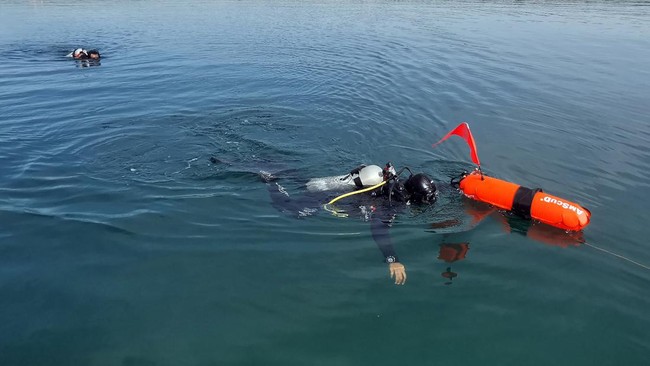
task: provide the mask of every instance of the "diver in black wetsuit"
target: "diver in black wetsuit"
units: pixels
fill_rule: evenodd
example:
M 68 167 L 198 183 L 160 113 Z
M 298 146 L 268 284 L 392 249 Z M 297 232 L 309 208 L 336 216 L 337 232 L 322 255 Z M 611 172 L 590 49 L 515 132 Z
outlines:
M 406 280 L 406 272 L 393 247 L 389 231 L 395 217 L 407 205 L 415 204 L 420 205 L 429 205 L 434 203 L 436 199 L 436 187 L 433 181 L 424 173 L 414 174 L 408 168 L 404 168 L 398 173 L 389 162 L 384 169 L 374 166 L 361 166 L 353 170 L 346 176 L 338 178 L 339 181 L 347 181 L 352 182 L 359 192 L 368 191 L 358 195 L 354 199 L 354 206 L 360 208 L 362 214 L 366 220 L 371 222 L 371 232 L 373 238 L 384 257 L 384 261 L 389 265 L 390 276 L 395 279 L 395 284 L 404 284 Z M 291 198 L 282 185 L 277 182 L 274 177 L 267 173 L 261 173 L 262 179 L 267 183 L 273 206 L 282 211 L 301 217 L 309 216 L 318 211 L 324 205 L 322 193 L 311 192 L 295 200 Z M 403 182 L 400 178 L 401 174 L 405 169 L 411 174 Z M 339 215 L 340 211 L 330 211 Z
M 68 57 L 71 57 L 78 60 L 99 60 L 101 57 L 100 53 L 95 49 L 90 50 L 86 50 L 82 48 L 78 48 L 68 54 Z

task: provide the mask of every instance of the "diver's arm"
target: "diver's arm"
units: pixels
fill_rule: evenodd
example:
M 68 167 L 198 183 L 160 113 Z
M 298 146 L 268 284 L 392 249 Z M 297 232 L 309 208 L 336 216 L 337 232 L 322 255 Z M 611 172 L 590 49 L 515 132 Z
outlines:
M 392 220 L 384 221 L 378 218 L 374 218 L 371 222 L 371 230 L 373 238 L 378 247 L 384 256 L 385 262 L 389 264 L 390 277 L 395 279 L 395 284 L 402 285 L 406 282 L 406 274 L 404 265 L 400 263 L 396 253 L 393 247 L 389 232 L 390 224 Z
M 384 257 L 385 263 L 399 262 L 397 255 L 395 251 L 389 234 L 390 222 L 386 222 L 378 218 L 373 218 L 371 222 L 371 230 L 372 236 L 379 249 L 382 253 Z

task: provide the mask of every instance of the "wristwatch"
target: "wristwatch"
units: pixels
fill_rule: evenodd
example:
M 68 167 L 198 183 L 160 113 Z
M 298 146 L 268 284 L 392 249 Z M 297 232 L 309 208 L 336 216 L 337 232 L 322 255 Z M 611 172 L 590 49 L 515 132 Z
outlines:
M 391 254 L 391 256 L 387 256 L 385 260 L 387 264 L 395 263 L 397 260 L 394 255 L 393 257 Z

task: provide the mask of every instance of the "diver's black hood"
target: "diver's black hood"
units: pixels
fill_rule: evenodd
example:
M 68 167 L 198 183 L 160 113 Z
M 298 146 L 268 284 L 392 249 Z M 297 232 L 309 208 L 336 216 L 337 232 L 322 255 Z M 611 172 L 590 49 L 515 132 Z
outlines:
M 433 203 L 436 199 L 436 186 L 430 177 L 423 173 L 419 173 L 412 176 L 405 182 L 404 187 L 408 193 L 410 201 L 414 203 Z

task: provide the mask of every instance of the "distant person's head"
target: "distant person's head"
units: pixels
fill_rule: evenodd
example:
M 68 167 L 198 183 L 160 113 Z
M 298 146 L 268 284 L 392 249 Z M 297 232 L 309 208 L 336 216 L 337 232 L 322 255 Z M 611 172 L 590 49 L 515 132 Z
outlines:
M 72 54 L 72 57 L 76 59 L 86 59 L 88 58 L 88 54 L 87 53 L 84 49 L 80 48 L 78 48 L 74 50 Z
M 88 51 L 87 50 L 87 55 L 89 59 L 92 59 L 97 60 L 101 58 L 100 54 L 97 49 L 93 49 Z

